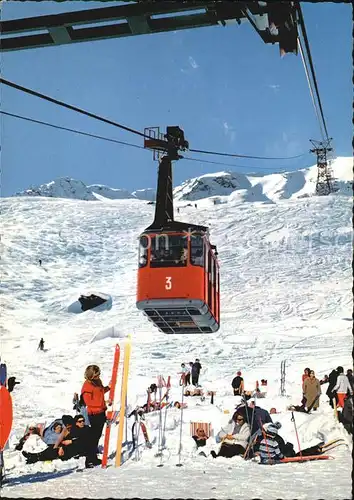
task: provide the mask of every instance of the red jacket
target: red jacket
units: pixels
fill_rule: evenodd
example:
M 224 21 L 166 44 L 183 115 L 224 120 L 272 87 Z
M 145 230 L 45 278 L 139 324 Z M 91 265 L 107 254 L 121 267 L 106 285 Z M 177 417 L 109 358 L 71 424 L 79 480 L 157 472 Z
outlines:
M 103 412 L 107 409 L 104 398 L 104 394 L 110 390 L 109 387 L 102 387 L 94 385 L 89 381 L 85 381 L 83 385 L 81 390 L 81 394 L 85 403 L 87 408 L 88 414 L 98 414 Z

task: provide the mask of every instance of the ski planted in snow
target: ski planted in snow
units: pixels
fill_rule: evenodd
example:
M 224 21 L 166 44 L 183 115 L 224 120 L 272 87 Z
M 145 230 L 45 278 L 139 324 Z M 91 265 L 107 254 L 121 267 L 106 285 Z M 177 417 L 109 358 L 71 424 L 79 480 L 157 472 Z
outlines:
M 131 348 L 131 339 L 129 335 L 125 343 L 124 352 L 124 357 L 122 379 L 121 387 L 120 408 L 117 442 L 116 458 L 115 461 L 116 467 L 120 467 L 121 463 L 122 447 L 124 430 L 125 418 L 126 402 L 128 383 L 129 367 Z
M 114 358 L 112 370 L 111 385 L 110 387 L 109 398 L 112 406 L 114 401 L 117 378 L 119 365 L 120 355 L 120 348 L 118 343 L 115 348 Z M 107 463 L 108 457 L 110 436 L 111 426 L 113 421 L 113 417 L 115 413 L 110 409 L 107 413 L 107 419 L 105 432 L 104 443 L 104 447 L 101 466 L 104 468 L 107 467 Z

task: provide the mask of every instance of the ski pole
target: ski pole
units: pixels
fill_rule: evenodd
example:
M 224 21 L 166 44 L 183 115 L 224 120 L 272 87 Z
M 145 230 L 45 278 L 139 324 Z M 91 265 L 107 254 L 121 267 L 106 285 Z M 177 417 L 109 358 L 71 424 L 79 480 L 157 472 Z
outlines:
M 184 400 L 184 388 L 182 388 L 181 405 L 181 410 L 180 408 L 181 413 L 180 424 L 180 433 L 179 450 L 178 455 L 179 457 L 178 464 L 175 465 L 178 467 L 180 467 L 184 464 L 181 464 L 181 458 L 182 440 L 182 434 L 183 418 Z
M 294 425 L 296 436 L 299 449 L 299 454 L 301 459 L 302 458 L 302 454 L 300 444 L 297 428 L 293 411 L 290 413 L 292 414 L 291 421 L 294 422 Z

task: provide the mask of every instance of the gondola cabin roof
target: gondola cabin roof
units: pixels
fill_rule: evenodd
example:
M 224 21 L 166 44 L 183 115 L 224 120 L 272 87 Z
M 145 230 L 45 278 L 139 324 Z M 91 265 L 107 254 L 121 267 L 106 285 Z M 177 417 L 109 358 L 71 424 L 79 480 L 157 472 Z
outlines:
M 144 231 L 144 233 L 154 233 L 177 232 L 188 232 L 186 233 L 199 232 L 208 233 L 209 231 L 207 226 L 198 225 L 190 223 L 186 223 L 177 221 L 172 221 L 162 224 L 157 224 L 154 222 L 148 227 Z

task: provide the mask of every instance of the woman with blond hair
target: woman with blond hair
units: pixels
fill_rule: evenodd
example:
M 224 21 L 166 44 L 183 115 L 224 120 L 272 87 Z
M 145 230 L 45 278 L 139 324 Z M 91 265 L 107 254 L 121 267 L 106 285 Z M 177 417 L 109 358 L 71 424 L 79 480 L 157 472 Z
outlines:
M 84 373 L 85 381 L 81 390 L 81 396 L 86 406 L 92 434 L 92 444 L 96 450 L 100 439 L 104 425 L 106 421 L 106 409 L 107 409 L 104 397 L 104 394 L 110 390 L 110 386 L 104 386 L 100 378 L 100 368 L 96 365 L 88 365 Z M 98 458 L 96 464 L 97 466 L 100 462 Z

